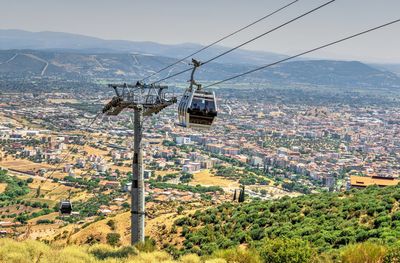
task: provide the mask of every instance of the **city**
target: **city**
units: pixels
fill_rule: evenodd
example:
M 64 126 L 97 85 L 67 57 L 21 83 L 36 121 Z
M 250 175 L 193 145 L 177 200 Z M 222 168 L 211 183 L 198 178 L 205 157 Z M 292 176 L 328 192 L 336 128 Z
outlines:
M 46 7 L 51 6 L 60 19 L 49 19 L 54 25 L 42 25 L 42 20 L 23 12 L 32 25 L 22 24 L 24 15 L 17 19 L 4 16 L 9 24 L 0 27 L 0 262 L 14 263 L 37 262 L 174 262 L 189 263 L 334 262 L 363 263 L 400 262 L 400 58 L 398 54 L 398 3 L 378 4 L 369 0 L 361 7 L 353 1 L 300 1 L 248 4 L 236 3 L 227 11 L 225 2 L 183 3 L 173 0 L 166 21 L 161 18 L 168 5 L 157 0 L 119 5 L 107 3 L 68 3 L 62 13 L 59 5 L 42 0 L 31 8 L 39 14 L 47 14 Z M 126 15 L 125 7 L 143 8 L 138 18 L 145 18 L 152 9 L 158 16 L 142 31 L 135 20 L 133 39 L 119 21 L 110 21 L 109 27 L 85 20 L 110 11 Z M 191 21 L 192 7 L 207 9 L 210 21 Z M 5 0 L 11 11 L 26 5 Z M 336 18 L 351 9 L 358 21 L 345 14 L 342 22 Z M 64 12 L 70 15 L 76 13 L 76 21 L 63 17 Z M 221 26 L 222 35 L 217 33 L 210 23 Z M 130 17 L 122 16 L 130 24 L 134 24 Z M 268 18 L 272 24 L 261 25 Z M 278 20 L 283 14 L 286 22 Z

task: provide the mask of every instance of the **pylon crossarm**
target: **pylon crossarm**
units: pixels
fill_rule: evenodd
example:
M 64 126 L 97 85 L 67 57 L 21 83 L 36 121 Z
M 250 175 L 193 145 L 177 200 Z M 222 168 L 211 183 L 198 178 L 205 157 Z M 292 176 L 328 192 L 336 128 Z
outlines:
M 124 84 L 109 84 L 108 86 L 115 90 L 116 96 L 112 98 L 112 100 L 105 105 L 102 112 L 108 115 L 117 115 L 123 110 L 127 108 L 135 109 L 135 107 L 139 106 L 143 107 L 145 117 L 157 112 L 177 102 L 177 97 L 166 98 L 165 92 L 168 88 L 167 86 L 153 85 L 148 85 L 137 82 L 136 85 Z

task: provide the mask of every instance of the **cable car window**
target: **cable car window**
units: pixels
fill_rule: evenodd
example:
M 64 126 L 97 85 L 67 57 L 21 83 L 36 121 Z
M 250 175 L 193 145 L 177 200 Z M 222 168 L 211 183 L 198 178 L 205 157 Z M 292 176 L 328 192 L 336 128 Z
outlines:
M 205 110 L 205 101 L 206 100 L 202 99 L 193 98 L 191 108 L 193 110 L 201 111 Z
M 214 113 L 216 109 L 215 106 L 215 104 L 213 100 L 201 99 L 197 98 L 193 98 L 192 103 L 190 109 L 189 109 L 191 113 L 204 114 Z
M 206 110 L 211 112 L 215 112 L 216 108 L 215 106 L 215 102 L 212 100 L 206 100 L 205 105 Z

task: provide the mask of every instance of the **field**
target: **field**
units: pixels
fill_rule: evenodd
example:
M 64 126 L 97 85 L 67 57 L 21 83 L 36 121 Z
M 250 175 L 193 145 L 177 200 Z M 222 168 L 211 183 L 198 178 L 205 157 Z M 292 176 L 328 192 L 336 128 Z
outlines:
M 168 170 L 166 171 L 155 171 L 155 175 L 156 177 L 159 176 L 157 175 L 164 176 L 168 174 L 178 173 L 179 171 L 172 170 Z
M 90 155 L 95 155 L 102 156 L 102 157 L 106 155 L 107 155 L 108 152 L 106 151 L 101 150 L 96 148 L 90 147 L 92 146 L 85 145 L 83 148 L 83 150 L 87 152 L 89 156 Z
M 17 169 L 20 171 L 26 172 L 33 171 L 37 171 L 43 168 L 47 169 L 53 167 L 49 165 L 41 163 L 35 163 L 25 159 L 13 160 L 10 158 L 8 158 L 0 162 L 0 166 L 9 169 Z
M 239 183 L 235 181 L 229 180 L 222 177 L 216 176 L 211 173 L 208 169 L 193 174 L 194 176 L 193 180 L 189 183 L 192 185 L 197 185 L 199 184 L 203 186 L 219 186 L 223 188 L 231 189 L 235 189 L 239 187 Z
M 44 198 L 39 200 L 38 198 L 31 198 L 27 200 L 33 201 L 37 201 L 46 202 L 53 205 L 63 199 L 67 198 L 71 189 L 72 193 L 71 197 L 72 201 L 85 200 L 91 197 L 91 194 L 84 191 L 73 188 L 57 183 L 55 183 L 50 180 L 45 181 L 35 179 L 29 186 L 32 190 L 33 189 L 32 193 L 35 193 L 35 190 L 40 186 L 41 190 L 41 194 L 43 194 Z

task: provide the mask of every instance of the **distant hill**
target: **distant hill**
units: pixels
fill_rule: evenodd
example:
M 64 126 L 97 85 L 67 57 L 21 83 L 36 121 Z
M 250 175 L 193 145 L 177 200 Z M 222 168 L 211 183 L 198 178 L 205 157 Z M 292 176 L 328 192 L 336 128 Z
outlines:
M 52 50 L 65 50 L 94 53 L 131 53 L 150 54 L 168 57 L 177 58 L 185 57 L 203 47 L 198 44 L 184 44 L 172 45 L 160 44 L 152 42 L 137 42 L 121 40 L 106 40 L 98 38 L 75 34 L 56 32 L 33 32 L 18 30 L 0 30 L 0 49 L 4 50 L 11 49 Z M 287 56 L 274 53 L 242 50 L 238 50 L 223 57 L 219 61 L 223 63 L 250 64 L 261 64 L 271 62 Z M 204 60 L 222 52 L 229 48 L 218 46 L 214 46 L 196 55 L 196 58 Z
M 159 69 L 176 61 L 177 59 L 161 56 L 126 53 L 94 53 L 71 51 L 25 50 L 0 50 L 0 75 L 22 77 L 36 76 L 49 77 L 62 77 L 70 79 L 112 79 L 131 82 L 142 78 Z M 378 69 L 360 62 L 352 61 L 307 60 L 305 61 L 294 61 L 281 64 L 246 76 L 235 80 L 234 82 L 247 83 L 266 83 L 282 85 L 323 85 L 335 87 L 380 88 L 400 88 L 400 76 L 386 70 Z M 256 65 L 221 63 L 210 63 L 196 73 L 196 78 L 202 82 L 216 81 L 253 69 Z M 166 70 L 160 77 L 168 75 L 188 67 L 187 63 L 180 63 L 170 70 Z M 174 77 L 173 81 L 180 82 L 186 82 L 189 78 L 189 73 Z
M 390 71 L 400 76 L 400 64 L 371 64 L 371 66 L 376 67 L 374 68 Z

